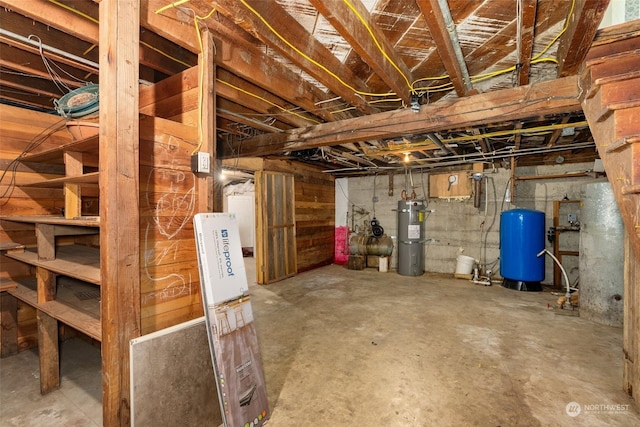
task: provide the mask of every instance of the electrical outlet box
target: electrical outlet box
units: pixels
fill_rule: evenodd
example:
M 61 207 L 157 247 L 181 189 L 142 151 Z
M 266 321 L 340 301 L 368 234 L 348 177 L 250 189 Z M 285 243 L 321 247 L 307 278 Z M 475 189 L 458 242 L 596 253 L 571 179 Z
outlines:
M 210 155 L 205 152 L 197 152 L 191 156 L 191 168 L 193 172 L 200 173 L 211 173 L 211 166 Z

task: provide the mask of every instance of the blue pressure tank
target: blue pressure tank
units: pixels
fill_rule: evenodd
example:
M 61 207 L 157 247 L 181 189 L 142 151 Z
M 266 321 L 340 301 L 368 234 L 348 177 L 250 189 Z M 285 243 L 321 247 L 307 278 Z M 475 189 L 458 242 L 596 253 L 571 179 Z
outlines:
M 537 256 L 545 247 L 545 214 L 539 211 L 526 209 L 513 209 L 501 213 L 500 222 L 500 273 L 504 280 L 502 285 L 508 288 L 526 291 L 542 291 L 541 282 L 545 278 L 545 263 L 544 256 Z

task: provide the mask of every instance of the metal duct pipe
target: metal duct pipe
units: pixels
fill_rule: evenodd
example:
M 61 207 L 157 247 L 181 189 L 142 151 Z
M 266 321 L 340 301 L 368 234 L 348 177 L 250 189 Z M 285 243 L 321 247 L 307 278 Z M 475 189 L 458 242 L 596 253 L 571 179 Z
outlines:
M 31 45 L 39 49 L 42 48 L 42 50 L 50 52 L 64 57 L 71 60 L 81 63 L 85 65 L 93 68 L 97 70 L 99 69 L 99 64 L 81 57 L 72 54 L 61 50 L 51 46 L 32 40 L 31 39 L 4 29 L 0 28 L 0 34 Z
M 445 25 L 451 39 L 456 59 L 460 66 L 464 83 L 468 92 L 473 89 L 469 74 L 460 45 L 455 25 L 453 21 L 447 0 L 438 0 L 439 5 L 445 22 Z

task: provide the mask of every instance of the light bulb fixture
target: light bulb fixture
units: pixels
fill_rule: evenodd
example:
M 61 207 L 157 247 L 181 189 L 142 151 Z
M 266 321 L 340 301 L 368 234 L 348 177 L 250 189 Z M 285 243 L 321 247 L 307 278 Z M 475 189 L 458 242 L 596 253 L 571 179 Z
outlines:
M 403 159 L 405 163 L 409 163 L 410 161 L 410 156 L 408 152 L 405 152 L 404 155 L 404 159 Z
M 225 171 L 224 170 L 220 170 L 219 174 L 218 175 L 219 181 L 224 181 L 226 177 Z

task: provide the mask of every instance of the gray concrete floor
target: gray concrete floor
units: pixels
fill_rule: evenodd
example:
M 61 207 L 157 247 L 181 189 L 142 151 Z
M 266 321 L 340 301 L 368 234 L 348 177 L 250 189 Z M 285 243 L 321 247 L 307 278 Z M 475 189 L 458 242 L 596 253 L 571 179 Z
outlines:
M 544 293 L 517 292 L 497 286 L 483 287 L 445 275 L 399 276 L 395 272 L 381 273 L 374 270 L 352 271 L 333 264 L 269 286 L 252 286 L 254 314 L 260 340 L 271 411 L 270 426 L 341 426 L 352 425 L 397 426 L 640 426 L 639 410 L 622 390 L 622 329 L 596 324 L 578 317 L 560 315 L 548 307 L 557 297 Z M 62 389 L 41 397 L 38 391 L 37 353 L 30 351 L 0 361 L 0 426 L 92 426 L 101 424 L 99 351 L 81 341 L 73 340 L 62 344 Z M 580 415 L 568 416 L 566 408 L 572 401 L 580 405 Z M 249 282 L 255 283 L 254 267 L 248 263 Z

